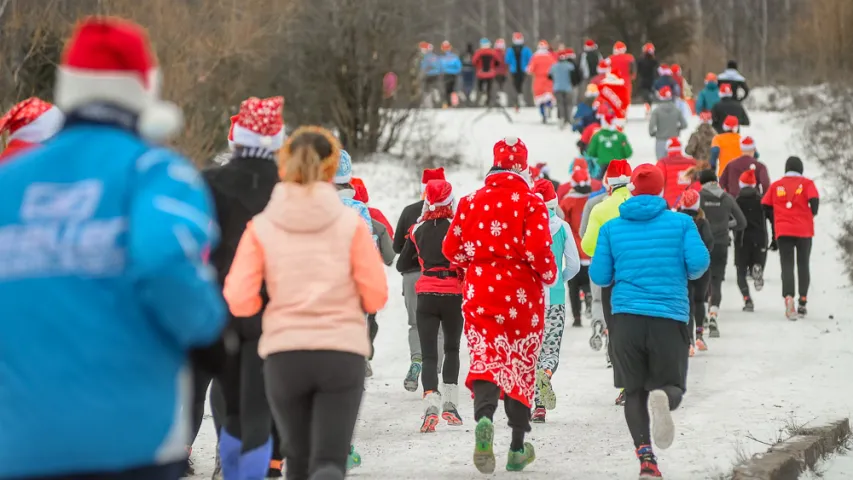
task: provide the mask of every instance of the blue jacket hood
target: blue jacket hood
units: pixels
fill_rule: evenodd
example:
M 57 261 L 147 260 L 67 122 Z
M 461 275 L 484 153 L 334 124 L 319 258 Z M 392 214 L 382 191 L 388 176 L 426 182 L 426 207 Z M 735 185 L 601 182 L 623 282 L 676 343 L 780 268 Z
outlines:
M 647 221 L 659 216 L 662 212 L 668 209 L 666 201 L 662 197 L 647 195 L 638 195 L 630 198 L 619 206 L 620 217 L 632 221 Z

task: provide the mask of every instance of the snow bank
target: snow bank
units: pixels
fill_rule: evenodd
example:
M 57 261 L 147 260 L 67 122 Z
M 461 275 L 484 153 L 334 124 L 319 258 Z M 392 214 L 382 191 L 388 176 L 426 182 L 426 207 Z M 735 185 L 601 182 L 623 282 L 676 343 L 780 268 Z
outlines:
M 803 110 L 819 102 L 825 101 L 830 98 L 830 88 L 827 84 L 808 87 L 777 87 L 773 86 L 763 87 L 757 87 L 751 90 L 749 96 L 744 103 L 748 110 L 753 111 L 779 112 L 798 111 Z

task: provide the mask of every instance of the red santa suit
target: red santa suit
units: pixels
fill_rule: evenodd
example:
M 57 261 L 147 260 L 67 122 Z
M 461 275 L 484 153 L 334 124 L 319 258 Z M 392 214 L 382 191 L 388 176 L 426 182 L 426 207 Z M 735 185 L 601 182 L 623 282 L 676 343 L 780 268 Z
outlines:
M 629 84 L 624 79 L 612 74 L 608 74 L 599 86 L 599 101 L 613 112 L 613 113 L 618 120 L 623 121 L 627 118 L 627 114 L 630 103 L 630 95 Z
M 626 45 L 621 41 L 614 44 L 613 54 L 609 57 L 611 68 L 611 72 L 625 81 L 628 93 L 628 98 L 631 98 L 632 83 L 635 72 L 635 60 L 634 56 L 628 53 Z
M 554 101 L 553 92 L 553 82 L 549 77 L 551 68 L 557 61 L 548 49 L 546 44 L 544 47 L 541 43 L 536 52 L 532 57 L 528 65 L 528 73 L 533 76 L 532 91 L 533 89 L 534 102 L 537 106 Z
M 664 176 L 664 197 L 670 207 L 674 208 L 678 200 L 684 191 L 691 188 L 693 181 L 690 174 L 697 164 L 696 160 L 682 155 L 682 146 L 678 138 L 674 137 L 667 141 L 667 156 L 659 160 L 656 165 L 660 168 Z
M 551 248 L 548 211 L 542 199 L 533 194 L 529 181 L 522 173 L 527 171 L 527 148 L 518 138 L 509 137 L 494 145 L 494 166 L 501 169 L 487 175 L 484 187 L 461 199 L 443 246 L 443 253 L 455 265 L 465 270 L 463 289 L 463 313 L 470 357 L 470 366 L 465 385 L 473 390 L 473 381 L 486 381 L 499 387 L 502 393 L 530 408 L 534 395 L 535 371 L 541 347 L 545 320 L 544 287 L 554 283 L 557 278 L 557 267 Z

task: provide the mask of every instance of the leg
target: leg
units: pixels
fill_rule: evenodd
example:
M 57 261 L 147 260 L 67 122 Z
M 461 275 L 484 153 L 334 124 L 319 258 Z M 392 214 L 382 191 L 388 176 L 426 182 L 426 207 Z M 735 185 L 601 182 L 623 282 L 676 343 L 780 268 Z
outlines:
M 287 480 L 307 480 L 309 473 L 309 463 L 311 435 L 311 422 L 315 391 L 316 365 L 307 362 L 305 352 L 284 352 L 270 355 L 264 362 L 264 372 L 266 383 L 267 398 L 272 410 L 278 431 L 285 433 L 286 439 L 283 443 L 284 456 L 287 460 Z
M 447 105 L 452 105 L 452 95 L 455 90 L 456 80 L 456 75 L 445 75 L 445 101 Z
M 746 265 L 737 265 L 736 272 L 737 270 L 737 283 L 741 293 L 744 299 L 751 298 L 750 291 L 747 279 L 747 272 L 750 266 Z
M 810 256 L 812 245 L 812 238 L 797 238 L 796 246 L 797 266 L 799 293 L 802 301 L 807 298 L 810 281 Z M 803 304 L 806 302 L 800 302 Z
M 531 432 L 530 417 L 530 411 L 528 407 L 514 398 L 505 397 L 504 404 L 505 411 L 508 421 L 508 425 L 512 430 L 512 438 L 509 450 L 518 452 L 524 449 L 524 440 L 526 433 Z
M 648 407 L 652 421 L 652 435 L 657 446 L 663 449 L 669 448 L 674 441 L 675 433 L 675 426 L 670 412 L 679 406 L 686 390 L 688 363 L 688 355 L 690 342 L 687 324 L 669 319 L 645 317 L 648 328 L 646 348 L 648 353 L 649 374 L 643 389 L 649 392 L 649 403 Z
M 546 310 L 546 316 L 545 329 L 542 347 L 538 363 L 539 368 L 553 373 L 557 370 L 559 363 L 560 349 L 565 326 L 565 318 L 566 314 L 565 305 L 549 305 Z
M 437 365 L 438 361 L 438 332 L 441 320 L 439 311 L 436 304 L 442 298 L 435 295 L 418 295 L 417 324 L 422 354 L 422 362 L 423 368 L 421 379 L 424 393 L 438 391 Z
M 477 380 L 473 382 L 474 406 L 474 413 L 477 424 L 475 431 L 475 446 L 473 460 L 476 467 L 481 473 L 493 473 L 495 468 L 495 458 L 493 449 L 494 435 L 493 418 L 501 392 L 497 385 L 483 380 Z
M 711 253 L 711 263 L 709 269 L 711 273 L 711 306 L 718 308 L 721 302 L 721 286 L 724 278 L 727 260 L 728 245 L 715 245 Z
M 370 360 L 372 360 L 374 356 L 375 352 L 374 343 L 376 337 L 378 333 L 378 324 L 376 320 L 376 313 L 367 315 L 367 319 L 369 327 L 369 333 L 371 345 L 371 349 Z
M 225 422 L 226 414 L 225 398 L 222 388 L 221 383 L 218 379 L 214 379 L 211 385 L 209 397 L 210 405 L 217 438 L 220 434 L 221 429 Z
M 581 275 L 580 271 L 577 275 L 568 281 L 568 298 L 574 323 L 579 323 L 581 319 L 581 307 L 582 307 L 580 298 L 581 286 L 581 279 L 579 278 Z
M 460 347 L 464 324 L 464 319 L 462 313 L 462 295 L 450 297 L 442 297 L 443 303 L 441 325 L 444 336 L 443 347 L 444 355 L 444 362 L 442 372 L 442 377 L 444 385 L 457 385 L 460 367 Z
M 202 424 L 204 413 L 204 409 L 207 397 L 207 393 L 213 377 L 197 365 L 193 365 L 193 384 L 192 403 L 190 407 L 191 413 L 191 429 L 189 438 L 187 443 L 190 451 Z
M 403 287 L 404 303 L 407 311 L 409 328 L 409 334 L 408 338 L 410 350 L 410 355 L 413 362 L 420 362 L 422 357 L 420 347 L 420 342 L 418 334 L 416 317 L 417 305 L 417 295 L 415 292 L 415 284 L 421 275 L 420 272 L 403 273 Z
M 782 293 L 783 297 L 794 297 L 796 294 L 796 289 L 794 273 L 795 257 L 795 247 L 796 239 L 792 237 L 783 237 L 777 239 L 778 248 L 781 265 L 782 289 Z
M 696 314 L 695 309 L 695 305 L 693 299 L 695 296 L 695 292 L 697 289 L 697 284 L 696 280 L 688 280 L 688 300 L 690 305 L 689 316 L 689 322 L 688 324 L 689 332 L 691 332 L 691 345 L 695 344 L 695 340 L 693 337 L 693 332 L 695 332 L 696 326 L 695 318 Z
M 630 392 L 626 391 L 625 394 L 624 415 L 636 449 L 645 445 L 651 445 L 650 418 L 649 419 L 648 404 L 649 392 L 641 389 Z
M 221 389 L 225 410 L 219 435 L 219 451 L 222 473 L 225 478 L 230 478 L 239 474 L 239 463 L 242 450 L 240 412 L 241 408 L 240 401 L 241 378 L 240 351 L 229 353 L 226 359 L 225 369 L 219 382 Z
M 263 361 L 258 354 L 258 340 L 245 342 L 241 349 L 241 357 L 240 416 L 242 448 L 240 462 L 240 473 L 247 478 L 263 478 L 267 473 L 272 455 L 273 445 L 271 434 L 272 419 L 268 403 L 265 394 L 266 390 L 263 373 Z

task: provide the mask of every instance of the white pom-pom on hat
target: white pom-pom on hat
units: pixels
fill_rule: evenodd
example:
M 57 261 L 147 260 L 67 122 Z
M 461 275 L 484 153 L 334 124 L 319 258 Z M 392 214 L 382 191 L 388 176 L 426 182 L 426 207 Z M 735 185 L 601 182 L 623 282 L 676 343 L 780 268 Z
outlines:
M 509 146 L 513 146 L 517 144 L 519 140 L 518 137 L 512 136 L 506 136 L 504 140 L 505 144 Z
M 636 188 L 634 184 L 633 183 L 629 183 L 627 186 L 628 191 L 629 191 L 633 192 L 635 189 Z
M 750 167 L 751 170 L 756 170 L 756 164 L 751 164 Z
M 436 206 L 434 205 L 429 205 L 429 209 L 430 211 L 434 211 L 436 210 Z
M 180 131 L 183 124 L 183 116 L 182 112 L 178 106 L 169 102 L 156 102 L 146 107 L 141 113 L 138 120 L 137 129 L 140 135 L 147 139 L 158 142 L 163 141 Z

